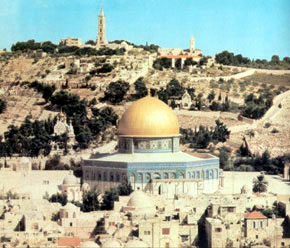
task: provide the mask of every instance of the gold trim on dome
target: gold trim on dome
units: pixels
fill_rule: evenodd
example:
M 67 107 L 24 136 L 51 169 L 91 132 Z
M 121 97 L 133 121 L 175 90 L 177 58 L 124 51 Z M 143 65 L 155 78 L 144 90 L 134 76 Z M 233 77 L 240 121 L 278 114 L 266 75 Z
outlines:
M 118 124 L 118 136 L 137 137 L 166 137 L 179 136 L 179 124 L 176 116 L 172 109 L 167 105 L 163 102 L 158 99 L 153 97 L 147 96 L 133 103 L 125 112 L 120 120 Z

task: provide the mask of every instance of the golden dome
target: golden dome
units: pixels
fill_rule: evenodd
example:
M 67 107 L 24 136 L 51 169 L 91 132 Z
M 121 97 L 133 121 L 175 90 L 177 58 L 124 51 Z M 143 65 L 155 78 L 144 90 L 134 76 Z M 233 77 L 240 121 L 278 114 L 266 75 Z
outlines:
M 176 116 L 174 112 L 165 103 L 158 99 L 153 97 L 147 96 L 133 103 L 125 112 L 119 122 L 118 127 L 118 134 L 122 136 L 139 137 L 160 137 L 179 136 L 179 124 Z

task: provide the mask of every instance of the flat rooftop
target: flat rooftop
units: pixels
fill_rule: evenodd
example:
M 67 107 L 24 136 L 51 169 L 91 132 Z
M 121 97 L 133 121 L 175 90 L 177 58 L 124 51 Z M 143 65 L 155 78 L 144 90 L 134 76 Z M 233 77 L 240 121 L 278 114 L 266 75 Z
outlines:
M 249 190 L 252 190 L 253 184 L 253 179 L 260 175 L 260 172 L 247 172 L 225 171 L 224 174 L 224 187 L 222 191 L 221 192 L 225 194 L 235 194 L 240 193 L 242 187 L 245 185 L 247 186 Z M 290 183 L 289 179 L 288 181 L 276 175 L 265 175 L 265 178 L 268 182 L 268 192 L 275 193 L 273 194 L 285 195 L 289 194 L 290 196 Z

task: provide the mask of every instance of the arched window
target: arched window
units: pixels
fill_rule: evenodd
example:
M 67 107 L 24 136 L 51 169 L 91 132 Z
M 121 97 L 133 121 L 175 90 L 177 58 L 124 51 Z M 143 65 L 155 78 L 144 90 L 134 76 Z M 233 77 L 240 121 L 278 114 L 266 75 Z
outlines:
M 180 172 L 179 171 L 179 175 L 178 178 L 183 179 L 184 177 L 184 173 Z
M 151 179 L 151 174 L 150 173 L 146 173 L 146 182 L 149 182 Z
M 206 179 L 209 179 L 209 170 L 206 170 Z
M 197 179 L 200 179 L 200 171 L 197 171 L 196 175 L 197 174 L 196 178 L 197 176 Z
M 192 175 L 193 180 L 195 177 L 195 172 L 193 170 Z
M 114 176 L 113 172 L 110 172 L 110 181 L 113 182 L 114 182 Z
M 176 179 L 176 173 L 172 172 L 171 174 L 170 172 L 170 178 L 172 179 Z
M 212 179 L 214 178 L 214 170 L 212 169 L 211 168 L 209 178 Z
M 116 181 L 119 182 L 120 182 L 120 174 L 118 173 L 116 173 Z
M 153 175 L 153 179 L 161 179 L 161 177 L 160 173 L 154 173 Z
M 164 179 L 168 179 L 169 177 L 167 172 L 166 171 L 163 175 L 163 177 Z
M 143 182 L 143 177 L 142 173 L 138 173 L 138 182 L 142 184 Z
M 106 181 L 107 181 L 107 173 L 105 171 L 103 174 L 103 180 Z
M 102 179 L 102 175 L 99 171 L 98 176 L 98 180 L 101 181 Z
M 135 182 L 135 177 L 134 173 L 130 173 L 130 181 L 133 185 Z

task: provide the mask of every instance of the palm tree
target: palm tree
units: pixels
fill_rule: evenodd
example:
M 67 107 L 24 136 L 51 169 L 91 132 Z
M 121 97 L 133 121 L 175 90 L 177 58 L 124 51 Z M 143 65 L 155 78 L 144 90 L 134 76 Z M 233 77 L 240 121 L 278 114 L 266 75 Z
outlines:
M 257 192 L 261 193 L 262 192 L 267 192 L 268 183 L 265 179 L 265 177 L 263 173 L 262 173 L 253 180 L 253 192 L 257 193 Z

